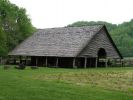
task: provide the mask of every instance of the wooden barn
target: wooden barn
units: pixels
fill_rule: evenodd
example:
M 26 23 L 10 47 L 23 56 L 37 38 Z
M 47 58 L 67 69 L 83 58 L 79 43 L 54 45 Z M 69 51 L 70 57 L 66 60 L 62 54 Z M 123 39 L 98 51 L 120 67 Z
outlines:
M 106 66 L 110 63 L 111 59 L 119 59 L 121 60 L 123 58 L 113 41 L 109 34 L 105 25 L 92 25 L 94 26 L 74 27 L 57 28 L 45 29 L 41 29 L 34 33 L 32 36 L 28 38 L 14 49 L 14 50 L 9 53 L 9 56 L 14 57 L 14 65 L 19 57 L 20 63 L 23 62 L 26 64 L 34 66 L 42 66 L 61 67 L 65 67 L 82 68 L 93 67 Z

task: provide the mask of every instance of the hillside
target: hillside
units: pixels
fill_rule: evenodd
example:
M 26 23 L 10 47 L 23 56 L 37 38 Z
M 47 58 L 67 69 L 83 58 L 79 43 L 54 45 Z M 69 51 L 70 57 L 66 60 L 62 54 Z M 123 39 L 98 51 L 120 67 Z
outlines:
M 133 55 L 133 20 L 132 20 L 128 22 L 125 22 L 121 24 L 118 25 L 106 22 L 98 21 L 99 22 L 90 21 L 92 22 L 83 21 L 79 21 L 69 25 L 66 27 L 72 27 L 77 26 L 75 27 L 85 26 L 99 24 L 104 24 L 106 25 L 109 32 L 115 43 L 122 54 L 123 56 L 128 57 L 132 57 Z

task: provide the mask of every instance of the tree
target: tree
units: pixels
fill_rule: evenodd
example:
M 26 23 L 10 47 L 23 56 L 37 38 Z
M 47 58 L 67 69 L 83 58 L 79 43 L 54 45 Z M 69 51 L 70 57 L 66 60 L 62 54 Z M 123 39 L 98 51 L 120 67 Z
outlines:
M 0 34 L 1 42 L 0 40 L 1 45 L 0 50 L 0 56 L 4 54 L 6 56 L 9 51 L 11 50 L 17 45 L 33 33 L 34 30 L 35 32 L 35 28 L 32 25 L 30 19 L 29 20 L 27 13 L 26 15 L 26 10 L 24 8 L 20 8 L 15 5 L 16 4 L 11 4 L 9 0 L 0 0 Z M 5 53 L 2 53 L 3 52 Z

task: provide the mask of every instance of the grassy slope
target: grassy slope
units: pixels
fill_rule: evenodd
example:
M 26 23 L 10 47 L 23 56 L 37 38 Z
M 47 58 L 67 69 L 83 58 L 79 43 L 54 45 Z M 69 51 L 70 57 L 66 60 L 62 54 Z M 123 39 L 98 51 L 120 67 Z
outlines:
M 40 68 L 36 70 L 30 70 L 32 69 L 28 68 L 25 70 L 18 70 L 14 69 L 4 70 L 3 71 L 2 66 L 0 66 L 0 100 L 82 100 L 132 100 L 133 96 L 133 68 L 111 68 L 103 69 L 105 68 L 97 69 L 85 69 L 87 70 L 81 69 L 68 69 Z

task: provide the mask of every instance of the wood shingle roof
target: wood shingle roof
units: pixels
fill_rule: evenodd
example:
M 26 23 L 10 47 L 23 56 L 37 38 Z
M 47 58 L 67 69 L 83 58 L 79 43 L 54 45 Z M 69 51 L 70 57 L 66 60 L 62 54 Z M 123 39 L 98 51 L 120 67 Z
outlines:
M 92 26 L 76 27 L 56 28 L 46 29 L 41 29 L 36 32 L 30 37 L 28 38 L 24 41 L 12 51 L 8 54 L 11 55 L 17 55 L 22 56 L 20 55 L 27 56 L 49 56 L 66 57 L 76 57 L 80 52 L 88 43 L 94 35 L 98 33 L 98 31 L 104 26 L 102 25 L 96 25 Z

